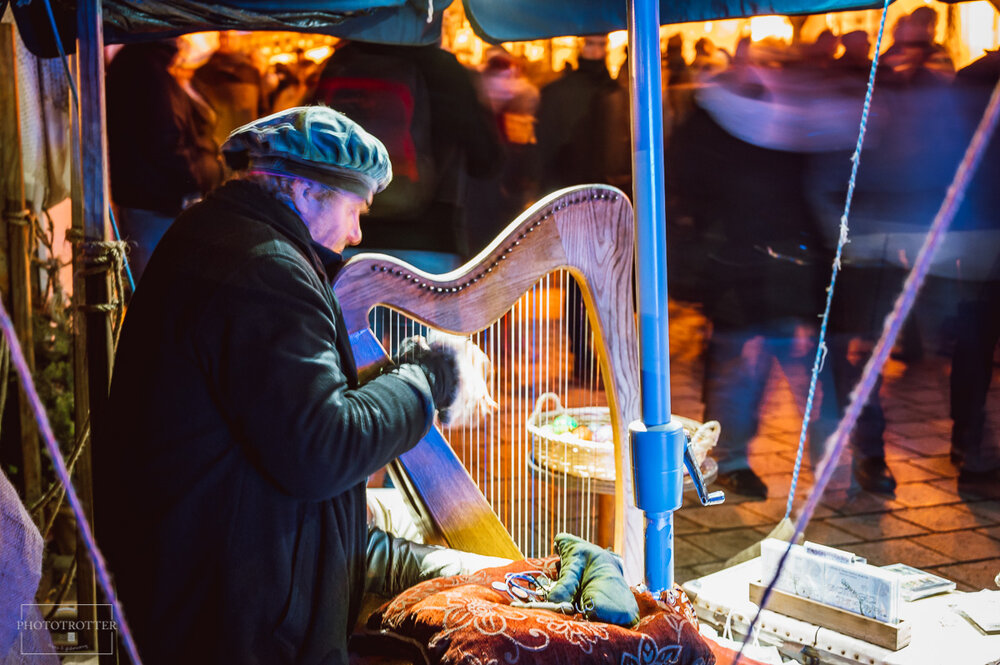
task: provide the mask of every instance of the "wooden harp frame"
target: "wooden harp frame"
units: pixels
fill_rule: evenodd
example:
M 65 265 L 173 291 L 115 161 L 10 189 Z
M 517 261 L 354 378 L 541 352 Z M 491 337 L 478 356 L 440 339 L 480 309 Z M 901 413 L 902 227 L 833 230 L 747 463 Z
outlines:
M 388 359 L 369 327 L 368 313 L 376 305 L 388 306 L 426 325 L 456 334 L 469 335 L 492 324 L 548 273 L 566 268 L 578 283 L 586 306 L 612 419 L 615 448 L 615 550 L 624 557 L 626 576 L 631 584 L 643 579 L 643 517 L 635 506 L 627 425 L 640 417 L 638 345 L 633 295 L 635 237 L 632 207 L 626 195 L 614 187 L 587 184 L 557 191 L 526 210 L 474 259 L 452 272 L 433 276 L 387 255 L 363 254 L 352 258 L 337 275 L 334 288 L 342 307 L 362 381 Z M 433 428 L 426 438 L 397 460 L 396 478 L 403 477 L 402 490 L 431 532 L 431 537 L 457 549 L 510 558 L 522 558 L 520 551 L 440 432 Z

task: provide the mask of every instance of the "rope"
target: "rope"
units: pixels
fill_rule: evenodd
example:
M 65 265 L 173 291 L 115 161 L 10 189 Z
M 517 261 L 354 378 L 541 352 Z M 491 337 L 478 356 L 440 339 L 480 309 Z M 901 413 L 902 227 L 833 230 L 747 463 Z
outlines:
M 883 7 L 874 56 L 871 64 L 856 147 L 851 157 L 852 166 L 844 208 L 840 221 L 840 232 L 824 309 L 803 418 L 786 509 L 784 517 L 789 518 L 792 511 L 808 428 L 811 417 L 818 378 L 827 355 L 826 338 L 831 308 L 837 277 L 839 273 L 843 248 L 847 244 L 849 228 L 848 222 L 869 115 L 888 7 L 890 0 L 885 0 Z
M 126 649 L 134 665 L 141 665 L 137 648 L 127 623 L 119 600 L 112 585 L 109 571 L 97 545 L 79 497 L 72 483 L 66 463 L 57 443 L 47 414 L 38 394 L 10 316 L 0 299 L 0 326 L 10 348 L 13 362 L 49 453 L 58 477 L 66 490 L 69 503 L 77 520 L 77 525 L 86 549 L 96 571 L 98 582 L 107 600 L 112 606 L 112 611 Z
M 6 222 L 11 225 L 18 226 L 28 226 L 31 222 L 31 211 L 27 209 L 21 210 L 5 211 L 3 215 Z
M 95 275 L 107 272 L 112 276 L 112 286 L 107 303 L 86 303 L 78 305 L 78 309 L 89 312 L 120 314 L 113 323 L 114 346 L 116 349 L 123 319 L 125 298 L 122 268 L 126 261 L 127 242 L 119 241 L 90 241 L 82 243 L 81 251 L 86 267 L 80 273 L 85 276 Z
M 849 436 L 874 387 L 896 339 L 930 267 L 933 256 L 945 235 L 1000 118 L 1000 82 L 998 80 L 981 120 L 951 183 L 944 200 L 933 221 L 921 249 L 890 314 L 884 322 L 882 334 L 864 368 L 860 381 L 851 395 L 851 401 L 835 432 L 820 464 L 817 482 L 808 498 L 796 523 L 793 535 L 779 562 L 773 578 L 764 590 L 760 605 L 733 665 L 738 665 L 741 654 L 770 596 L 772 590 L 782 571 L 792 545 L 804 531 L 834 471 L 838 458 L 847 444 Z
M 67 469 L 72 473 L 86 443 L 89 439 L 90 431 L 89 416 L 87 421 L 81 432 L 77 435 L 74 447 L 67 462 Z M 49 486 L 44 494 L 27 509 L 33 515 L 44 509 L 49 502 L 59 493 L 63 486 L 57 481 L 53 481 Z M 59 501 L 60 505 L 63 497 L 60 495 Z M 43 533 L 43 537 L 47 534 Z
M 6 413 L 6 404 L 8 392 L 8 384 L 10 369 L 10 351 L 7 343 L 0 338 L 0 414 Z M 2 426 L 2 417 L 0 417 L 0 426 Z

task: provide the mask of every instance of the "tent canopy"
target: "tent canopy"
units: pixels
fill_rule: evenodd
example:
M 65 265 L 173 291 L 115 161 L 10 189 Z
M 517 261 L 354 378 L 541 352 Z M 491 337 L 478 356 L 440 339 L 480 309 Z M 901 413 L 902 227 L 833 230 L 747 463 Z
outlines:
M 440 37 L 442 13 L 454 0 L 218 0 L 103 0 L 105 43 L 125 43 L 208 30 L 277 30 L 311 32 L 381 43 L 420 45 L 433 43 Z M 626 28 L 626 1 L 596 0 L 463 0 L 466 14 L 478 36 L 489 42 L 519 41 L 569 35 L 601 34 Z M 882 3 L 863 0 L 660 0 L 660 22 L 668 24 L 772 14 L 806 14 L 876 7 Z M 26 5 L 13 4 L 21 36 L 34 54 L 49 58 L 57 54 L 43 0 L 33 0 Z M 75 35 L 75 0 L 50 0 L 67 50 L 72 52 Z
M 493 43 L 539 39 L 567 35 L 601 34 L 626 28 L 626 1 L 590 0 L 463 0 L 467 16 L 477 34 L 485 40 Z M 660 18 L 662 25 L 670 24 L 774 14 L 788 15 L 824 13 L 842 10 L 880 7 L 883 3 L 858 0 L 660 0 Z

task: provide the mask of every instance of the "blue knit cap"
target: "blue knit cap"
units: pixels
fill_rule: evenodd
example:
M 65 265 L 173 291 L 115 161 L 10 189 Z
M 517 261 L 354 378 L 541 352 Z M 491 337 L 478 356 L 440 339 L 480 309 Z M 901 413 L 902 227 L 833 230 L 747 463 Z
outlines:
M 392 179 L 391 163 L 386 149 L 382 143 L 345 115 L 325 106 L 307 106 L 288 109 L 257 120 L 234 130 L 221 148 L 227 163 L 234 171 L 247 169 L 305 178 L 354 193 L 370 201 L 373 195 L 385 189 Z

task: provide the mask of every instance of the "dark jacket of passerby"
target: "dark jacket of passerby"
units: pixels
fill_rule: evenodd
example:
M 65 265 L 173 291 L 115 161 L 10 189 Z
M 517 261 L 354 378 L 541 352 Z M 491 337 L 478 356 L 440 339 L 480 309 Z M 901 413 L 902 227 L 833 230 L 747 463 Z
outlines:
M 118 589 L 146 663 L 346 664 L 345 646 L 365 588 L 367 532 L 365 503 L 365 477 L 414 445 L 430 427 L 435 409 L 429 377 L 415 365 L 404 365 L 359 387 L 347 333 L 323 263 L 338 256 L 314 244 L 299 215 L 253 182 L 231 181 L 180 215 L 159 245 L 126 316 L 110 394 L 110 423 L 94 448 L 98 536 L 115 576 Z
M 627 103 L 627 95 L 610 76 L 603 59 L 590 59 L 580 58 L 578 68 L 568 70 L 559 78 L 542 89 L 537 115 L 536 133 L 538 144 L 539 175 L 542 193 L 548 193 L 561 187 L 596 182 L 614 182 L 620 174 L 607 173 L 608 163 L 622 163 L 612 158 L 611 154 L 619 144 L 615 140 L 628 132 L 627 120 L 606 111 L 615 107 L 613 101 L 622 95 Z
M 817 278 L 820 265 L 830 265 L 821 251 L 815 221 L 802 192 L 803 154 L 761 148 L 731 136 L 703 109 L 696 107 L 685 123 L 675 130 L 667 151 L 667 193 L 680 199 L 679 206 L 691 216 L 700 238 L 691 249 L 703 254 L 696 264 L 707 314 L 717 328 L 744 328 L 784 318 L 813 318 L 819 310 L 822 287 Z
M 469 254 L 464 206 L 467 176 L 483 177 L 498 173 L 502 165 L 502 153 L 497 130 L 490 111 L 480 102 L 469 72 L 448 52 L 436 46 L 403 46 L 354 42 L 338 47 L 325 66 L 313 101 L 334 107 L 356 119 L 387 145 L 394 167 L 394 180 L 369 213 L 361 248 L 426 250 L 464 255 Z
M 220 145 L 225 141 L 231 131 L 260 117 L 265 110 L 262 77 L 249 55 L 237 51 L 221 50 L 214 53 L 207 62 L 197 69 L 192 76 L 191 83 L 193 89 L 210 104 L 217 117 L 213 135 L 215 142 Z
M 212 127 L 168 70 L 178 48 L 171 41 L 125 45 L 116 55 L 108 67 L 106 77 L 107 130 L 112 198 L 118 206 L 155 211 L 168 216 L 180 212 L 184 198 L 205 193 L 221 182 L 223 171 L 217 145 L 212 137 Z
M 1000 229 L 1000 187 L 996 187 L 1000 179 L 1000 137 L 994 133 L 969 186 L 960 209 L 952 225 L 951 229 Z M 953 86 L 962 122 L 966 129 L 965 141 L 959 142 L 964 145 L 972 135 L 985 110 L 991 94 L 1000 77 L 1000 49 L 989 52 L 958 72 Z M 987 276 L 991 280 L 1000 280 L 1000 273 Z

